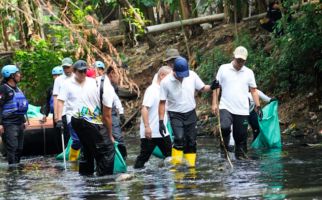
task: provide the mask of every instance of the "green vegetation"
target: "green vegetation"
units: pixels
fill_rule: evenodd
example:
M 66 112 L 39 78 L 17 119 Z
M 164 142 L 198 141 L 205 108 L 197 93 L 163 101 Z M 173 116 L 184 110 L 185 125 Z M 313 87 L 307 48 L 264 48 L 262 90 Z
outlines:
M 239 40 L 234 42 L 234 47 L 241 45 L 245 46 L 249 52 L 249 56 L 246 65 L 254 71 L 257 81 L 258 87 L 276 95 L 286 92 L 298 92 L 304 89 L 318 87 L 317 82 L 318 76 L 322 71 L 322 57 L 321 53 L 322 41 L 322 17 L 318 5 L 307 5 L 302 7 L 300 11 L 290 20 L 289 16 L 285 15 L 278 26 L 282 27 L 282 23 L 285 23 L 284 28 L 284 34 L 280 37 L 272 33 L 270 42 L 272 48 L 266 53 L 263 47 L 267 44 L 261 44 L 253 40 L 254 37 L 247 30 L 239 34 Z M 203 61 L 198 69 L 198 72 L 203 80 L 208 83 L 212 80 L 219 66 L 230 61 L 230 55 L 217 48 L 213 49 L 213 56 L 207 55 L 201 56 Z
M 53 82 L 51 74 L 52 67 L 62 64 L 60 60 L 63 58 L 62 52 L 51 48 L 45 41 L 42 40 L 37 42 L 32 41 L 33 51 L 29 51 L 21 50 L 16 51 L 15 58 L 16 63 L 19 63 L 23 76 L 23 81 L 18 85 L 23 89 L 29 100 L 32 104 L 38 105 L 43 102 L 46 97 L 46 90 Z

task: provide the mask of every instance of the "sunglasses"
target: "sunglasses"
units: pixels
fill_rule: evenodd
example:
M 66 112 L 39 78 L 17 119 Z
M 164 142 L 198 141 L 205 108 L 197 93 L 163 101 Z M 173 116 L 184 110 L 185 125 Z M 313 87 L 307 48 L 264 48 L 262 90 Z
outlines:
M 235 60 L 238 62 L 236 63 L 243 63 L 247 61 L 244 60 L 239 58 Z
M 87 69 L 82 69 L 84 70 L 77 70 L 78 73 L 86 73 L 87 71 Z

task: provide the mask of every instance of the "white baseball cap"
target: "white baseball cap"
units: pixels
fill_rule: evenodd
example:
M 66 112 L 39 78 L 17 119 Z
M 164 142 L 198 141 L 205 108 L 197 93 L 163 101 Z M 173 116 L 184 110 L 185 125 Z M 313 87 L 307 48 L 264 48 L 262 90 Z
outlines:
M 238 59 L 239 58 L 245 60 L 247 59 L 248 53 L 247 49 L 245 47 L 241 46 L 240 46 L 235 49 L 233 55 L 234 53 L 234 58 Z

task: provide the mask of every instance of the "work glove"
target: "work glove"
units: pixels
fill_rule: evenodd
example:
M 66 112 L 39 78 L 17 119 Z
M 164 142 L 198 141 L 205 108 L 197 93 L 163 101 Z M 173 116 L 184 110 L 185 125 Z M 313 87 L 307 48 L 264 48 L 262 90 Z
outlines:
M 262 120 L 263 116 L 262 108 L 260 106 L 256 106 L 255 110 L 259 118 L 259 120 Z
M 273 102 L 274 101 L 278 101 L 278 99 L 274 97 L 270 99 L 269 103 Z
M 214 79 L 211 84 L 210 86 L 211 90 L 214 90 L 220 87 L 219 82 L 218 80 Z
M 124 114 L 120 114 L 119 116 L 120 118 L 120 122 L 122 126 L 124 124 L 126 120 Z
M 163 120 L 159 120 L 159 131 L 162 137 L 164 137 L 166 133 L 166 128 L 165 128 Z
M 58 120 L 56 124 L 56 128 L 61 129 L 63 129 L 64 128 L 62 120 Z

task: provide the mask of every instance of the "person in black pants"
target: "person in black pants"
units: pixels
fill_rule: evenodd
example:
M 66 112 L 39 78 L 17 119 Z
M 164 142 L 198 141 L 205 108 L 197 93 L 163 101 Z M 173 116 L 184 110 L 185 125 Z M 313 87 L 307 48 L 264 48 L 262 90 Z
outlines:
M 173 70 L 169 66 L 164 66 L 159 69 L 157 76 L 157 81 L 148 87 L 144 95 L 141 112 L 142 117 L 141 120 L 140 128 L 141 148 L 140 153 L 136 159 L 134 166 L 134 168 L 143 168 L 145 163 L 148 161 L 152 153 L 156 146 L 160 149 L 165 158 L 171 156 L 171 149 L 172 145 L 170 137 L 167 131 L 162 136 L 159 132 L 159 120 L 158 111 L 160 99 L 160 83 L 163 78 Z M 167 116 L 165 116 L 161 121 L 167 120 Z
M 23 148 L 23 139 L 24 141 L 23 132 L 25 125 L 26 120 L 24 116 L 28 109 L 28 102 L 25 96 L 21 90 L 17 86 L 21 79 L 21 75 L 18 68 L 14 65 L 7 65 L 2 68 L 1 73 L 4 78 L 0 87 L 0 134 L 4 143 L 7 155 L 8 164 L 19 164 Z
M 235 157 L 238 159 L 247 159 L 247 133 L 249 110 L 249 104 L 248 93 L 250 92 L 254 100 L 255 110 L 259 118 L 262 118 L 262 111 L 260 105 L 255 78 L 253 71 L 245 66 L 248 53 L 247 49 L 242 46 L 235 48 L 233 62 L 221 65 L 217 73 L 216 78 L 219 81 L 221 93 L 220 102 L 218 106 L 218 91 L 213 92 L 212 113 L 217 114 L 219 108 L 221 130 L 223 139 L 223 143 L 221 146 L 222 151 L 228 147 L 230 138 L 231 126 L 233 126 L 233 137 L 236 145 L 235 152 Z
M 126 160 L 127 156 L 127 150 L 125 145 L 124 138 L 122 133 L 121 126 L 125 121 L 124 113 L 124 109 L 120 100 L 118 96 L 119 94 L 119 90 L 118 86 L 119 82 L 119 75 L 114 71 L 113 67 L 109 67 L 106 72 L 107 75 L 115 91 L 116 97 L 115 95 L 113 99 L 112 116 L 112 131 L 114 139 L 118 142 L 118 148 L 124 160 Z
M 100 176 L 113 173 L 115 151 L 113 146 L 114 140 L 112 133 L 112 123 L 111 110 L 114 92 L 112 86 L 108 87 L 109 85 L 103 88 L 102 97 L 99 92 L 96 81 L 92 78 L 86 77 L 87 64 L 84 60 L 79 60 L 73 64 L 73 69 L 74 75 L 70 81 L 66 82 L 57 98 L 58 102 L 57 103 L 58 117 L 57 125 L 59 128 L 63 126 L 61 111 L 64 105 L 67 111 L 67 115 L 71 116 L 71 126 L 75 133 L 79 139 L 82 146 L 82 154 L 79 163 L 79 173 L 82 175 L 92 175 L 94 172 L 94 159 L 96 162 L 96 174 Z

